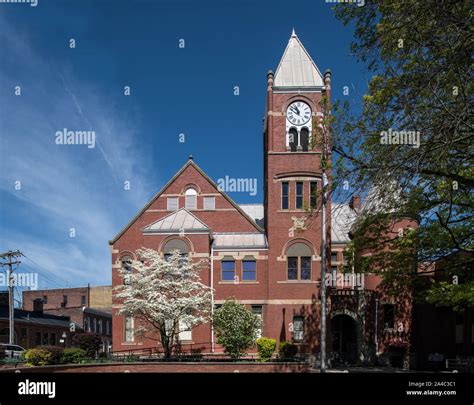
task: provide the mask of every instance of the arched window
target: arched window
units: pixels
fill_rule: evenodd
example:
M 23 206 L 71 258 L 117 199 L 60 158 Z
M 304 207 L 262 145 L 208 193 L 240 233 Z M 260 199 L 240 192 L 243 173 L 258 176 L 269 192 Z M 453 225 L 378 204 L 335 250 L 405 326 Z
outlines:
M 122 256 L 121 261 L 121 268 L 129 273 L 133 272 L 132 271 L 132 257 L 128 255 L 124 255 L 126 256 Z M 126 275 L 124 275 L 123 280 L 124 284 L 128 284 L 128 276 Z
M 197 192 L 194 188 L 190 188 L 186 190 L 185 195 L 185 208 L 188 209 L 193 210 L 197 209 Z
M 303 152 L 304 151 L 308 151 L 309 149 L 309 130 L 306 128 L 302 128 L 300 131 L 300 144 Z
M 311 248 L 307 245 L 303 243 L 295 243 L 289 247 L 287 251 L 287 274 L 288 280 L 311 280 L 311 264 L 312 252 Z
M 289 150 L 290 148 L 291 152 L 295 152 L 297 151 L 298 141 L 298 133 L 296 128 L 291 128 L 289 131 L 289 137 L 288 141 L 289 145 Z
M 165 260 L 167 260 L 170 258 L 173 251 L 178 250 L 183 258 L 187 257 L 189 252 L 189 248 L 187 244 L 181 239 L 170 239 L 165 245 L 163 249 Z

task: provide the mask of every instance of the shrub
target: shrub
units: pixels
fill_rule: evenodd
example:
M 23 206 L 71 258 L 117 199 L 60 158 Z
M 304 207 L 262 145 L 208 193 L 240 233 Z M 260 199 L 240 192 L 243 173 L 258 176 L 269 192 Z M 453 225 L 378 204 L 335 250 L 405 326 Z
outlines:
M 48 364 L 52 365 L 59 364 L 61 363 L 62 355 L 63 357 L 64 348 L 60 346 L 40 346 L 36 348 L 44 349 L 50 353 L 51 353 L 50 359 Z
M 63 355 L 61 361 L 62 364 L 75 363 L 80 363 L 87 357 L 86 355 L 86 351 L 80 348 L 69 348 L 64 350 Z
M 72 346 L 74 347 L 83 349 L 85 351 L 88 358 L 95 358 L 99 351 L 102 344 L 102 341 L 100 335 L 92 333 L 81 333 L 73 335 L 72 340 Z
M 279 358 L 284 359 L 293 359 L 296 355 L 298 351 L 298 347 L 294 344 L 290 342 L 284 341 L 280 343 L 279 348 Z
M 51 361 L 52 353 L 45 349 L 40 347 L 27 350 L 24 355 L 24 359 L 26 360 L 26 364 L 30 366 L 40 366 L 49 365 Z
M 261 327 L 261 322 L 258 316 L 249 311 L 245 306 L 238 303 L 233 300 L 228 300 L 219 308 L 215 312 L 213 321 L 216 333 L 218 344 L 223 346 L 226 354 L 230 355 L 232 359 L 237 359 L 245 355 L 245 351 L 254 345 L 257 338 L 258 331 Z
M 5 359 L 6 355 L 4 347 L 0 346 L 0 364 L 3 364 Z
M 260 361 L 266 362 L 270 360 L 276 348 L 276 340 L 271 338 L 261 337 L 256 342 Z

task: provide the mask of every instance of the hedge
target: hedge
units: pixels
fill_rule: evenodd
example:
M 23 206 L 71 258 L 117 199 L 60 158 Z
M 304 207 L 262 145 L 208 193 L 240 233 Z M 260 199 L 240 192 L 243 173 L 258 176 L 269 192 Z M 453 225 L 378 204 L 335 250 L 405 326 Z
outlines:
M 259 360 L 265 362 L 269 361 L 271 359 L 276 347 L 276 340 L 271 338 L 262 337 L 258 339 L 257 339 L 256 343 L 259 356 Z

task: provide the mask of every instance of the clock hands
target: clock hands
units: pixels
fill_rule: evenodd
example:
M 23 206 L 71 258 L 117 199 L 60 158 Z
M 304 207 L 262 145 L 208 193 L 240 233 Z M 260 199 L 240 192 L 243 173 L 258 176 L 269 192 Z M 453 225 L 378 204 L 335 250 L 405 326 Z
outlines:
M 299 109 L 295 106 L 291 106 L 290 109 L 295 113 L 298 115 L 300 115 Z

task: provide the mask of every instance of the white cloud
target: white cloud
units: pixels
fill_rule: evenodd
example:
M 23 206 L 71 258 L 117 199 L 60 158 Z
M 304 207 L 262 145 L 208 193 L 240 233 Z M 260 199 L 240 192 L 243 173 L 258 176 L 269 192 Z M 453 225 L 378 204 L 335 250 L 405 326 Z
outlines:
M 73 285 L 110 282 L 111 268 L 108 241 L 148 199 L 154 190 L 149 191 L 145 182 L 149 165 L 145 148 L 139 146 L 137 117 L 116 110 L 108 95 L 101 94 L 93 83 L 79 83 L 71 73 L 65 74 L 63 66 L 56 66 L 35 53 L 28 45 L 27 33 L 17 32 L 5 19 L 0 18 L 0 39 L 6 46 L 2 51 L 2 58 L 6 61 L 0 67 L 0 86 L 8 91 L 0 92 L 0 150 L 2 157 L 0 164 L 0 196 L 10 201 L 18 201 L 28 206 L 31 214 L 41 218 L 43 229 L 30 229 L 26 218 L 18 218 L 14 229 L 0 235 L 0 249 L 19 249 L 38 263 L 65 278 Z M 100 148 L 90 149 L 83 145 L 55 145 L 54 133 L 65 128 L 76 130 L 95 130 Z M 22 87 L 22 96 L 13 96 L 14 86 L 20 83 Z M 124 191 L 123 181 L 131 181 L 131 191 Z M 76 238 L 69 238 L 69 228 L 76 228 Z M 21 181 L 21 190 L 14 189 L 16 180 Z M 38 234 L 44 234 L 45 238 L 38 238 Z M 17 214 L 10 210 L 9 215 Z

